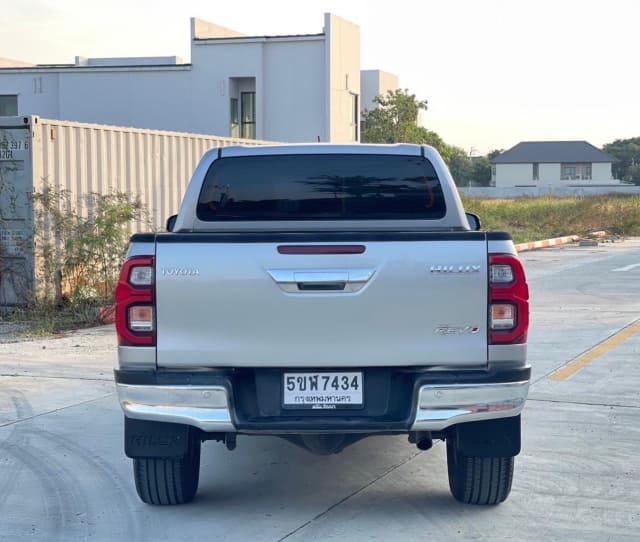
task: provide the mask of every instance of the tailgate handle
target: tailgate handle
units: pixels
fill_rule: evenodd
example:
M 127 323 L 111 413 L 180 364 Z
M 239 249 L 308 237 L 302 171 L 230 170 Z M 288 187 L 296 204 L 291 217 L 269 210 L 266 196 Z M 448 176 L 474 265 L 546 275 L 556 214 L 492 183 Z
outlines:
M 298 282 L 297 285 L 299 291 L 340 291 L 344 290 L 346 286 L 346 282 Z
M 290 293 L 322 293 L 329 292 L 352 293 L 362 289 L 375 273 L 374 269 L 342 269 L 320 270 L 296 269 L 272 269 L 267 271 L 281 289 Z

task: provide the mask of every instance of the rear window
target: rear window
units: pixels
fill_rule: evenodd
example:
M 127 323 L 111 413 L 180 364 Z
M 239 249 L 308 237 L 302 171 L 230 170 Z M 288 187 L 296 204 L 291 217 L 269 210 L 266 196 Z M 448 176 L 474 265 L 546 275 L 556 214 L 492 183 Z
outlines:
M 423 157 L 386 155 L 346 154 L 310 154 L 306 155 L 274 155 L 224 158 L 214 161 L 207 173 L 198 201 L 197 217 L 204 221 L 265 220 L 349 220 L 380 219 L 438 219 L 444 217 L 446 210 L 441 186 L 431 163 Z

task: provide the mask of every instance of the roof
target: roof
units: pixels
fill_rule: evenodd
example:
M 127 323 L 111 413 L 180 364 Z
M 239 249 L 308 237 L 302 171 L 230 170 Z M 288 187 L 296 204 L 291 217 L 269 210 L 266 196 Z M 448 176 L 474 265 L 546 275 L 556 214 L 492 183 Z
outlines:
M 586 141 L 540 141 L 538 142 L 521 142 L 496 157 L 492 160 L 492 164 L 548 163 L 583 163 L 606 162 L 614 162 L 614 158 Z
M 319 38 L 326 35 L 323 33 L 313 33 L 311 34 L 298 34 L 276 35 L 259 35 L 251 36 L 247 35 L 235 36 L 198 37 L 191 38 L 195 42 L 224 42 L 228 41 L 269 40 L 298 39 Z
M 58 64 L 41 64 L 25 67 L 4 67 L 0 66 L 0 73 L 8 72 L 23 73 L 28 73 L 40 71 L 47 71 L 51 72 L 64 71 L 92 72 L 107 71 L 125 71 L 133 69 L 140 71 L 184 71 L 192 68 L 192 64 L 187 63 L 185 64 L 141 64 L 119 65 L 94 65 Z

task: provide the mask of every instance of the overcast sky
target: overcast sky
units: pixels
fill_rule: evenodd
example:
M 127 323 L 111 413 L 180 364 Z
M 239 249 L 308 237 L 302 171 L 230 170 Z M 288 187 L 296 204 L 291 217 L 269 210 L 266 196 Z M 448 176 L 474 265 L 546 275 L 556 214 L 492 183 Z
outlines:
M 428 128 L 440 134 L 446 142 L 484 153 L 496 148 L 505 149 L 525 140 L 586 140 L 598 146 L 617 139 L 640 136 L 640 0 L 438 0 L 178 0 L 111 0 L 100 2 L 85 0 L 3 0 L 0 12 L 0 56 L 35 63 L 73 63 L 75 55 L 94 57 L 178 55 L 189 62 L 189 19 L 192 15 L 252 35 L 321 33 L 324 12 L 331 12 L 361 26 L 361 68 L 381 69 L 398 75 L 400 85 L 430 103 L 425 119 Z

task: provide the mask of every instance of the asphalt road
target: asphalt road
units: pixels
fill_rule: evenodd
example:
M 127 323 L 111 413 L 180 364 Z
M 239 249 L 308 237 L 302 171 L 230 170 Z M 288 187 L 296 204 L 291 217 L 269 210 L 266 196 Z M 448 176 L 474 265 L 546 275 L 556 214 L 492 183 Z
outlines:
M 147 540 L 304 541 L 413 540 L 501 540 L 636 541 L 640 539 L 640 294 L 640 239 L 588 248 L 569 247 L 522 253 L 532 292 L 532 326 L 528 348 L 534 370 L 530 398 L 523 415 L 523 452 L 518 458 L 511 498 L 497 507 L 465 506 L 454 501 L 448 490 L 444 445 L 438 442 L 430 452 L 420 452 L 402 437 L 372 437 L 334 456 L 316 457 L 280 439 L 267 437 L 240 437 L 234 453 L 211 441 L 203 446 L 200 490 L 193 504 L 177 507 L 153 507 L 142 504 L 135 495 L 130 462 L 122 452 L 122 417 L 114 392 L 111 371 L 116 362 L 114 328 L 98 328 L 55 339 L 0 344 L 0 540 Z

